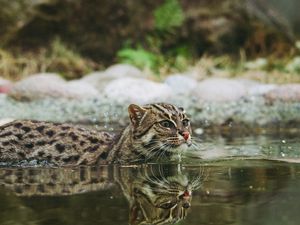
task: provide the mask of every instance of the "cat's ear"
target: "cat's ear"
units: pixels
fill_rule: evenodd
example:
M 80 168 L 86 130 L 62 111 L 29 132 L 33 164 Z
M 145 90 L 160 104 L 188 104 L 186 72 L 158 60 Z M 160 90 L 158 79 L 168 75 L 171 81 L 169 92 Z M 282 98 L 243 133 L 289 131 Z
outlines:
M 132 105 L 129 105 L 128 110 L 130 119 L 134 127 L 136 127 L 140 125 L 142 121 L 145 116 L 147 110 L 140 106 L 134 104 L 130 104 Z

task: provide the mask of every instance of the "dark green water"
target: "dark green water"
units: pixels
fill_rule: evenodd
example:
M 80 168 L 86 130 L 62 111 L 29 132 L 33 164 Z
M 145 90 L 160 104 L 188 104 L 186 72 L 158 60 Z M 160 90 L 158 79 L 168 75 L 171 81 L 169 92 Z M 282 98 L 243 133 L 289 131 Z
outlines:
M 205 159 L 185 158 L 183 164 L 161 165 L 154 164 L 126 167 L 110 166 L 86 167 L 69 169 L 31 168 L 24 169 L 14 168 L 0 168 L 0 224 L 8 225 L 19 224 L 38 224 L 43 225 L 68 224 L 72 225 L 111 224 L 168 224 L 172 223 L 194 225 L 204 224 L 216 225 L 237 224 L 257 225 L 261 224 L 268 225 L 287 225 L 300 224 L 300 165 L 298 158 L 300 151 L 300 141 L 295 137 L 286 137 L 259 136 L 236 139 L 215 138 L 204 141 L 196 155 L 200 155 Z

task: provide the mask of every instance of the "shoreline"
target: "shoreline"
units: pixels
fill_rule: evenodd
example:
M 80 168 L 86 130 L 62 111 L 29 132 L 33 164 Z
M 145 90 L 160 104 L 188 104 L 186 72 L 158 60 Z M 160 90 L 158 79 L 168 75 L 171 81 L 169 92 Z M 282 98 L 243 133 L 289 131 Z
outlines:
M 184 107 L 191 118 L 193 127 L 202 129 L 207 134 L 232 134 L 247 133 L 254 134 L 286 131 L 294 133 L 300 133 L 300 103 L 294 103 L 274 102 L 271 106 L 267 105 L 263 105 L 261 101 L 255 101 L 251 103 L 243 101 L 245 103 L 239 102 L 228 102 L 220 104 L 208 103 L 203 103 L 203 105 L 196 105 L 192 102 L 181 102 L 185 99 L 178 100 L 170 99 L 170 102 Z M 111 131 L 116 127 L 124 127 L 128 122 L 127 107 L 129 103 L 114 103 L 104 98 L 80 100 L 56 99 L 51 98 L 28 102 L 20 102 L 12 99 L 5 95 L 0 95 L 0 120 L 11 119 L 25 119 L 40 120 L 56 122 L 67 122 L 86 125 L 98 125 Z M 202 133 L 201 129 L 198 133 Z

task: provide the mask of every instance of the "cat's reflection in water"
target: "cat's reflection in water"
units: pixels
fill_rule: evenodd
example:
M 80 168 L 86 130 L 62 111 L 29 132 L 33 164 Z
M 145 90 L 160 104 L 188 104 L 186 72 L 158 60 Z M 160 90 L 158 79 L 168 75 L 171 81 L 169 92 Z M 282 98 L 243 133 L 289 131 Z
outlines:
M 192 191 L 200 187 L 201 176 L 197 173 L 191 174 L 191 171 L 187 172 L 178 165 L 148 165 L 143 167 L 134 169 L 132 168 L 128 169 L 124 168 L 119 171 L 119 183 L 130 205 L 130 214 L 129 216 L 130 224 L 134 225 L 139 224 L 173 224 L 185 218 L 191 206 L 192 195 Z
M 34 196 L 64 196 L 90 192 L 91 194 L 83 195 L 76 195 L 77 201 L 72 200 L 69 204 L 76 204 L 66 209 L 64 205 L 56 205 L 60 208 L 60 212 L 55 215 L 57 219 L 66 214 L 78 205 L 82 205 L 82 210 L 86 209 L 88 213 L 93 214 L 95 208 L 99 207 L 108 214 L 114 214 L 111 208 L 107 207 L 108 202 L 95 198 L 91 201 L 89 196 L 96 191 L 105 191 L 105 196 L 109 195 L 110 190 L 115 190 L 121 188 L 123 194 L 129 203 L 129 223 L 133 225 L 142 224 L 173 224 L 185 218 L 191 206 L 192 193 L 195 189 L 199 188 L 203 173 L 199 169 L 183 168 L 179 165 L 156 165 L 142 165 L 135 167 L 120 167 L 116 166 L 104 167 L 90 167 L 54 169 L 49 168 L 37 169 L 0 169 L 0 186 L 12 191 L 11 199 L 17 199 L 17 196 L 25 197 Z M 45 212 L 48 217 L 47 209 L 41 211 L 38 205 L 37 208 L 33 207 L 37 217 L 43 217 Z M 44 205 L 51 199 L 39 197 L 40 201 L 45 201 Z M 68 198 L 65 196 L 63 202 L 68 202 Z M 23 201 L 15 201 L 20 205 Z M 86 224 L 87 220 L 80 224 Z M 27 208 L 26 204 L 21 207 Z M 17 221 L 19 218 L 12 218 Z

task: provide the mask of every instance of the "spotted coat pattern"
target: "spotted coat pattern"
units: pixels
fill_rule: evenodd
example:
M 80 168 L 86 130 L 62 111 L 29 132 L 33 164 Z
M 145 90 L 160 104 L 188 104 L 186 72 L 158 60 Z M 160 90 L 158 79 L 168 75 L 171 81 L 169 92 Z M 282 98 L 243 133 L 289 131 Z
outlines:
M 128 108 L 130 123 L 123 131 L 120 135 L 115 136 L 105 132 L 101 132 L 72 125 L 38 121 L 26 120 L 17 120 L 0 126 L 0 162 L 16 162 L 37 160 L 38 162 L 45 161 L 55 166 L 69 166 L 102 164 L 115 163 L 131 163 L 152 161 L 158 158 L 169 158 L 173 155 L 178 153 L 180 149 L 187 149 L 191 144 L 191 129 L 189 121 L 183 109 L 170 104 L 161 103 L 140 106 L 131 104 Z
M 94 165 L 99 158 L 106 159 L 108 150 L 113 140 L 113 136 L 111 134 L 104 132 L 100 132 L 68 124 L 61 124 L 48 122 L 25 120 L 17 120 L 0 127 L 0 161 L 5 162 L 18 162 L 24 160 L 38 160 L 42 161 L 45 160 L 56 166 L 81 165 Z

